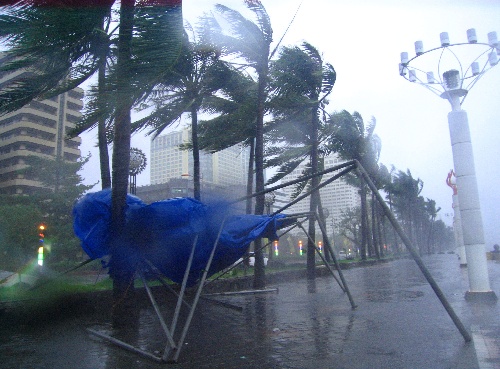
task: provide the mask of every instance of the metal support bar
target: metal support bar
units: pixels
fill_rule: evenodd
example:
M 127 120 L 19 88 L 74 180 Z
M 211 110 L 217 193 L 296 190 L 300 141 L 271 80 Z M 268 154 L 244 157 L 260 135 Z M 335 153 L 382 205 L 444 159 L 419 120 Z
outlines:
M 282 188 L 305 181 L 317 176 L 321 176 L 341 169 L 347 167 L 352 167 L 348 171 L 352 170 L 356 163 L 355 159 L 334 166 L 319 172 L 313 173 L 285 183 L 271 187 L 259 192 L 254 193 L 251 195 L 242 197 L 232 202 L 235 203 L 246 200 L 250 198 L 256 197 Z
M 178 348 L 175 353 L 173 361 L 177 362 L 183 344 L 192 319 L 194 315 L 194 312 L 198 302 L 208 274 L 215 252 L 217 246 L 219 241 L 226 218 L 222 222 L 215 242 L 208 260 L 203 274 L 200 282 L 193 302 L 192 307 L 187 318 L 180 338 L 178 344 Z
M 263 293 L 278 292 L 279 290 L 278 288 L 274 288 L 272 289 L 251 290 L 239 291 L 223 292 L 219 293 L 215 293 L 203 295 L 204 296 L 224 296 L 235 295 L 256 294 Z
M 329 240 L 324 224 L 321 221 L 318 216 L 318 214 L 316 214 L 316 218 L 317 220 L 325 242 L 325 247 L 329 249 L 330 252 L 335 265 L 338 271 L 340 279 L 341 279 L 343 284 L 345 288 L 345 292 L 347 293 L 352 309 L 355 309 L 357 307 L 353 299 L 344 277 L 342 270 L 338 261 L 334 253 L 334 251 Z
M 390 210 L 365 170 L 358 161 L 357 163 L 357 168 L 360 172 L 363 178 L 375 195 L 378 201 L 381 205 L 387 217 L 407 248 L 413 258 L 435 293 L 452 320 L 462 335 L 465 341 L 468 342 L 472 341 L 472 337 L 458 317 L 449 303 L 443 293 L 426 267 L 411 241 L 405 233 Z
M 181 288 L 177 302 L 172 322 L 172 334 L 174 334 L 176 329 L 178 319 L 188 279 L 191 270 L 192 260 L 193 260 L 197 242 L 198 238 L 198 233 L 194 239 L 192 247 L 184 275 Z M 166 362 L 171 353 L 172 348 L 167 345 L 162 356 L 162 360 Z M 190 311 L 194 309 L 195 305 L 191 305 Z M 180 345 L 179 345 L 175 352 L 179 351 Z
M 172 332 L 175 332 L 176 327 L 179 314 L 180 314 L 181 304 L 182 300 L 184 296 L 187 283 L 191 269 L 192 262 L 193 260 L 196 247 L 198 238 L 198 234 L 197 234 L 193 243 L 191 251 L 186 268 L 182 284 L 181 289 L 175 311 L 172 323 Z
M 320 190 L 322 188 L 333 182 L 342 176 L 348 173 L 352 170 L 355 169 L 355 165 L 351 165 L 345 169 L 330 178 L 319 184 L 319 185 L 305 193 L 286 205 L 274 212 L 272 215 L 275 215 L 282 212 L 300 201 L 308 197 L 313 193 Z M 319 173 L 315 174 L 319 176 Z M 302 182 L 305 179 L 301 179 Z
M 152 263 L 148 260 L 144 259 L 145 262 L 155 271 L 156 271 L 156 277 L 159 282 L 171 293 L 178 298 L 179 298 L 179 294 L 167 283 L 165 281 L 161 276 L 161 274 Z M 182 299 L 183 304 L 188 308 L 191 308 L 191 306 L 186 300 Z
M 142 281 L 147 292 L 149 298 L 153 307 L 167 338 L 168 344 L 169 344 L 171 348 L 175 349 L 176 347 L 175 343 L 173 339 L 173 335 L 170 331 L 163 318 L 161 312 L 157 303 L 152 293 L 142 272 L 143 271 L 139 271 L 139 275 Z
M 148 352 L 135 347 L 124 342 L 120 340 L 110 336 L 94 330 L 87 328 L 87 331 L 92 334 L 108 341 L 118 346 L 127 350 L 138 354 L 145 357 L 153 360 L 160 363 L 162 362 L 162 359 Z
M 307 237 L 312 243 L 316 251 L 320 256 L 322 258 L 323 262 L 330 272 L 335 280 L 338 284 L 344 293 L 345 292 L 347 291 L 341 282 L 334 273 L 333 271 L 319 251 L 314 241 L 302 225 L 298 226 L 303 230 Z

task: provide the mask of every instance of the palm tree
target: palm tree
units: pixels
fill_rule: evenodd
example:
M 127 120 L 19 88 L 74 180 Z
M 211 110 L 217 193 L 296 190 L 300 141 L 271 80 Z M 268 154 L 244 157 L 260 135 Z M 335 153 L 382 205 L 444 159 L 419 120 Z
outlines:
M 437 215 L 441 208 L 436 206 L 435 200 L 427 198 L 424 206 L 427 214 L 429 218 L 429 222 L 427 244 L 427 252 L 428 254 L 432 253 L 433 249 L 434 239 L 434 228 Z
M 320 143 L 328 137 L 319 133 L 324 131 L 326 113 L 324 108 L 327 103 L 326 99 L 331 92 L 336 79 L 336 74 L 334 69 L 329 63 L 325 63 L 317 49 L 305 41 L 300 47 L 284 47 L 281 51 L 278 59 L 272 63 L 271 68 L 272 81 L 270 85 L 274 95 L 270 101 L 270 109 L 273 114 L 274 120 L 270 125 L 269 140 L 272 144 L 267 155 L 273 155 L 267 162 L 267 166 L 280 166 L 278 173 L 269 182 L 274 182 L 293 171 L 305 159 L 309 160 L 308 170 L 304 175 L 318 172 L 322 163 L 319 152 Z M 308 278 L 315 278 L 315 219 L 311 217 L 309 221 L 307 259 Z M 316 213 L 320 202 L 318 190 L 310 196 L 310 213 Z M 310 185 L 313 189 L 319 185 L 320 178 L 316 176 L 311 179 Z M 305 181 L 298 190 L 299 193 L 306 185 Z
M 22 76 L 23 78 L 11 80 L 10 84 L 2 86 L 0 93 L 0 114 L 19 109 L 34 99 L 52 97 L 76 87 L 93 75 L 98 68 L 97 56 L 103 43 L 102 27 L 104 20 L 108 18 L 114 0 L 90 1 L 83 8 L 79 0 L 53 1 L 49 2 L 42 0 L 17 0 L 3 7 L 0 17 L 0 38 L 8 49 L 10 61 L 1 65 L 0 71 L 26 70 L 31 72 Z
M 133 123 L 133 131 L 144 129 L 149 129 L 149 133 L 156 137 L 166 128 L 181 118 L 184 113 L 189 113 L 191 118 L 191 143 L 189 147 L 193 152 L 194 180 L 194 198 L 201 200 L 200 187 L 200 151 L 198 139 L 198 112 L 204 109 L 205 100 L 213 96 L 225 86 L 227 80 L 231 80 L 231 74 L 234 72 L 228 64 L 220 59 L 220 52 L 218 48 L 207 43 L 203 38 L 197 39 L 193 31 L 193 40 L 188 44 L 183 53 L 182 63 L 178 63 L 174 69 L 174 76 L 179 77 L 174 79 L 168 78 L 156 88 L 150 102 L 146 101 L 146 105 L 155 104 L 155 110 L 148 116 Z
M 414 179 L 409 169 L 408 168 L 406 173 L 400 170 L 394 175 L 392 184 L 391 186 L 393 198 L 393 205 L 402 222 L 406 232 L 413 241 L 417 243 L 416 230 L 416 226 L 417 212 L 419 200 L 419 196 L 423 188 L 423 182 L 420 178 Z
M 378 166 L 377 162 L 380 154 L 380 139 L 374 132 L 376 125 L 374 117 L 367 126 L 358 112 L 351 113 L 344 111 L 336 113 L 331 116 L 331 121 L 334 131 L 330 144 L 331 151 L 339 153 L 340 157 L 346 160 L 358 160 L 373 179 L 378 170 Z M 351 182 L 360 188 L 361 212 L 362 212 L 361 221 L 362 233 L 361 258 L 364 260 L 367 256 L 367 249 L 371 250 L 371 240 L 369 236 L 368 210 L 366 199 L 366 184 L 361 180 L 353 181 L 351 177 Z
M 4 66 L 3 70 L 29 69 L 32 74 L 4 88 L 0 94 L 0 112 L 12 111 L 21 107 L 33 99 L 54 96 L 74 88 L 92 76 L 101 65 L 103 44 L 102 25 L 114 1 L 90 1 L 80 8 L 81 2 L 74 0 L 57 1 L 31 0 L 21 0 L 16 2 L 12 1 L 0 19 L 0 38 L 7 40 L 13 61 Z M 150 6 L 149 1 L 138 1 L 122 0 L 119 11 L 119 32 L 116 41 L 116 64 L 111 67 L 106 92 L 108 108 L 106 112 L 115 122 L 113 136 L 114 144 L 112 170 L 113 181 L 112 192 L 112 260 L 110 270 L 113 276 L 115 296 L 125 293 L 133 277 L 121 239 L 125 233 L 125 203 L 127 190 L 131 125 L 130 111 L 134 104 L 150 94 L 160 75 L 170 73 L 173 61 L 177 59 L 179 46 L 182 38 L 181 3 L 168 2 L 171 6 Z M 102 114 L 103 104 L 97 104 L 97 113 Z
M 233 70 L 230 76 L 225 83 L 220 94 L 209 96 L 205 99 L 205 107 L 206 111 L 216 115 L 214 118 L 200 122 L 199 131 L 199 139 L 200 149 L 214 153 L 225 149 L 240 143 L 249 148 L 250 152 L 248 167 L 246 213 L 251 215 L 252 211 L 252 202 L 254 170 L 253 170 L 255 147 L 255 129 L 257 116 L 257 112 L 255 108 L 257 105 L 257 83 L 249 76 L 237 70 Z M 225 132 L 221 137 L 220 132 Z
M 255 214 L 263 214 L 265 206 L 264 201 L 264 148 L 264 124 L 265 104 L 267 97 L 267 89 L 269 66 L 269 62 L 271 55 L 270 48 L 273 33 L 269 16 L 260 0 L 245 0 L 245 6 L 254 13 L 256 19 L 255 23 L 242 16 L 239 12 L 220 4 L 216 4 L 216 10 L 227 22 L 229 28 L 226 33 L 215 17 L 207 18 L 207 24 L 210 24 L 211 33 L 215 43 L 222 46 L 226 55 L 236 56 L 246 61 L 246 66 L 253 68 L 257 76 L 257 116 L 255 130 L 255 174 L 256 192 L 263 194 L 256 196 Z M 255 243 L 255 275 L 254 286 L 259 289 L 265 285 L 265 276 L 264 263 L 261 248 L 261 240 L 257 239 Z

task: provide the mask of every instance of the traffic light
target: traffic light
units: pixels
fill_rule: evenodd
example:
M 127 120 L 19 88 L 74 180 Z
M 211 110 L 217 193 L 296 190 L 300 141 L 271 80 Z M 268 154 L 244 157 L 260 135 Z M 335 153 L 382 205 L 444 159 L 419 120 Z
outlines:
M 40 224 L 38 228 L 39 241 L 38 254 L 38 265 L 43 266 L 44 256 L 45 236 L 46 232 L 46 228 L 44 224 Z

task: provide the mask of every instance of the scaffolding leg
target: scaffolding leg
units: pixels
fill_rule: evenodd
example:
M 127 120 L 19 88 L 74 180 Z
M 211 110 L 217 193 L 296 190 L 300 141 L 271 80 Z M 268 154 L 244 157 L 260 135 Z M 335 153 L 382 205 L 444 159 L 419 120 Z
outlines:
M 127 350 L 138 354 L 149 359 L 151 359 L 157 362 L 162 362 L 162 359 L 146 351 L 140 349 L 124 342 L 120 340 L 110 336 L 94 330 L 87 328 L 87 331 L 92 334 L 108 341 L 118 346 Z
M 215 242 L 208 260 L 202 277 L 197 290 L 191 309 L 184 325 L 184 329 L 183 330 L 177 346 L 178 348 L 174 355 L 173 361 L 177 362 L 183 344 L 192 319 L 202 291 L 215 253 L 225 221 L 225 218 L 221 224 L 221 225 Z
M 168 343 L 171 348 L 175 350 L 175 344 L 172 333 L 171 333 L 162 316 L 161 312 L 157 303 L 146 281 L 142 272 L 142 270 L 139 274 L 142 281 L 147 292 L 149 298 L 153 307 L 167 338 Z
M 345 292 L 347 293 L 352 309 L 355 309 L 357 307 L 353 299 L 351 294 L 344 277 L 342 270 L 338 261 L 334 253 L 328 238 L 326 230 L 324 226 L 321 221 L 320 222 L 316 213 L 317 220 L 318 218 L 318 223 L 324 239 L 326 241 L 325 245 L 329 250 L 332 256 L 332 258 L 339 274 L 339 276 L 345 288 Z
M 443 293 L 426 267 L 417 251 L 410 240 L 401 227 L 385 202 L 363 167 L 357 162 L 357 167 L 363 178 L 370 188 L 373 194 L 374 193 L 384 212 L 400 237 L 431 287 L 461 334 L 466 342 L 472 341 L 472 337 L 458 317 L 445 297 Z
M 174 331 L 175 332 L 180 311 L 187 283 L 191 269 L 191 267 L 198 239 L 198 235 L 196 235 L 192 247 L 184 275 L 180 293 L 179 294 L 174 315 L 172 322 L 172 331 L 174 335 Z M 172 346 L 167 345 L 165 348 L 164 353 L 161 359 L 166 362 L 171 353 Z M 192 305 L 190 309 L 192 311 L 195 305 Z M 180 351 L 178 346 L 176 351 Z
M 316 251 L 322 259 L 323 262 L 330 272 L 344 293 L 345 292 L 346 292 L 345 286 L 342 283 L 337 277 L 334 273 L 330 266 L 326 261 L 323 256 L 319 251 L 319 250 L 310 236 L 302 225 L 299 225 L 299 226 L 304 232 L 308 238 L 313 244 Z

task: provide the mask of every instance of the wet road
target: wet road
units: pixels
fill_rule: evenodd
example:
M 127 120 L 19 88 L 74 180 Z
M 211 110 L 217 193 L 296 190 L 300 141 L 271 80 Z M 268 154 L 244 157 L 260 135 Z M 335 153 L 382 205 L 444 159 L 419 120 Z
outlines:
M 152 368 L 412 368 L 500 368 L 500 304 L 486 305 L 466 302 L 463 295 L 467 288 L 467 270 L 459 267 L 456 255 L 444 254 L 425 257 L 424 261 L 455 311 L 465 325 L 473 334 L 474 342 L 466 343 L 417 267 L 413 260 L 399 260 L 368 267 L 345 270 L 344 275 L 354 300 L 359 308 L 352 310 L 347 295 L 343 293 L 332 277 L 322 277 L 310 284 L 306 279 L 272 285 L 279 289 L 278 293 L 217 297 L 222 301 L 242 307 L 242 312 L 202 301 L 197 310 L 177 364 L 159 364 L 105 342 L 87 332 L 85 328 L 91 328 L 111 335 L 160 356 L 163 352 L 166 340 L 153 309 L 148 307 L 140 309 L 127 328 L 112 328 L 108 312 L 97 309 L 75 315 L 60 317 L 56 312 L 41 322 L 6 324 L 4 320 L 0 329 L 0 368 L 70 368 L 79 369 Z M 500 295 L 500 263 L 488 261 L 492 289 Z M 162 305 L 162 310 L 168 318 L 174 308 Z

